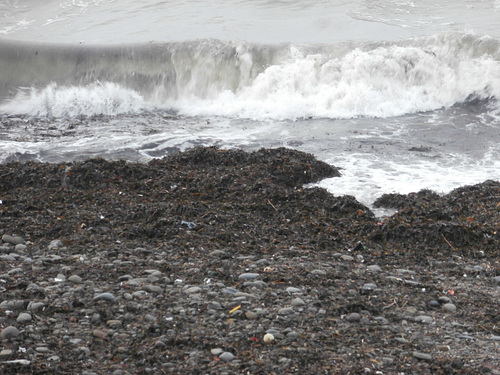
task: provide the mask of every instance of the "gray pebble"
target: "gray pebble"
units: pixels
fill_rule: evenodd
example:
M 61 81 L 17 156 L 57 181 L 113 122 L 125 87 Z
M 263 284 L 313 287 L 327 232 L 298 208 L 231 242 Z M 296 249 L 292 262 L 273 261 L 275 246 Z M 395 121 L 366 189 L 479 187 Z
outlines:
M 432 356 L 429 354 L 418 352 L 413 352 L 413 356 L 418 359 L 425 360 L 429 361 L 432 360 Z
M 164 290 L 159 286 L 157 286 L 148 284 L 144 286 L 144 290 L 148 292 L 153 293 L 159 294 Z
M 13 245 L 24 244 L 25 242 L 26 241 L 22 238 L 18 236 L 14 236 L 6 234 L 5 233 L 2 237 L 2 241 Z
M 24 308 L 24 300 L 8 300 L 0 303 L 0 309 L 7 310 L 20 310 Z
M 294 287 L 287 287 L 285 291 L 291 294 L 296 293 L 302 293 L 302 290 L 298 288 Z
M 20 252 L 21 252 L 27 249 L 27 246 L 24 244 L 17 244 L 15 247 L 15 251 Z
M 250 320 L 253 320 L 257 318 L 258 316 L 258 314 L 252 311 L 247 311 L 245 314 L 246 318 Z
M 367 283 L 362 286 L 362 290 L 366 291 L 370 291 L 375 289 L 377 288 L 376 284 L 372 283 Z
M 22 313 L 20 314 L 19 314 L 16 320 L 19 323 L 24 323 L 28 322 L 32 320 L 32 316 L 28 313 Z
M 380 272 L 383 270 L 379 267 L 381 266 L 375 265 L 371 265 L 367 267 L 367 270 L 374 272 Z
M 234 355 L 232 353 L 228 352 L 224 352 L 219 355 L 219 357 L 220 359 L 226 362 L 230 362 L 234 360 Z
M 311 274 L 319 276 L 326 276 L 327 273 L 325 271 L 318 269 L 314 269 L 316 270 L 311 271 Z
M 239 279 L 246 280 L 251 280 L 255 279 L 260 276 L 258 273 L 244 273 L 239 275 Z
M 59 240 L 52 240 L 48 246 L 48 250 L 56 250 L 64 246 L 62 242 Z
M 30 301 L 27 307 L 27 309 L 28 311 L 37 312 L 41 310 L 45 305 L 43 302 L 36 302 Z
M 212 354 L 217 356 L 221 354 L 222 352 L 223 354 L 223 349 L 219 348 L 218 348 L 211 349 L 211 352 Z
M 451 313 L 455 312 L 457 308 L 455 307 L 457 306 L 452 303 L 447 303 L 443 305 L 442 308 L 443 311 Z
M 493 278 L 493 281 L 500 284 L 500 276 L 497 276 Z
M 69 281 L 75 284 L 79 284 L 83 281 L 81 277 L 77 275 L 73 275 L 68 278 Z
M 113 302 L 117 299 L 116 298 L 113 294 L 107 292 L 99 294 L 93 298 L 94 301 L 105 300 L 103 301 Z
M 282 315 L 286 315 L 292 313 L 294 312 L 292 311 L 294 311 L 292 307 L 284 307 L 286 308 L 281 308 L 278 310 L 278 314 Z
M 0 351 L 0 358 L 4 357 L 8 357 L 12 355 L 13 354 L 13 350 L 9 349 L 4 349 Z
M 354 257 L 353 257 L 349 255 L 343 255 L 339 258 L 346 261 L 354 261 Z
M 193 294 L 198 293 L 202 291 L 202 289 L 201 287 L 193 286 L 194 287 L 190 287 L 184 290 L 184 293 L 189 294 Z
M 438 308 L 442 305 L 439 302 L 435 300 L 432 300 L 428 302 L 428 306 L 434 308 Z
M 303 306 L 306 305 L 305 301 L 300 298 L 296 298 L 292 300 L 291 305 L 295 307 Z
M 18 336 L 20 332 L 19 331 L 16 327 L 12 326 L 7 326 L 9 327 L 4 328 L 1 333 L 1 338 L 9 340 L 15 338 Z
M 361 319 L 361 317 L 359 313 L 351 313 L 347 315 L 345 319 L 349 322 L 359 322 Z
M 441 304 L 451 303 L 452 302 L 450 298 L 446 296 L 442 296 L 438 298 L 438 302 Z
M 420 315 L 420 316 L 415 317 L 415 321 L 418 322 L 422 323 L 427 324 L 433 323 L 433 318 L 429 316 L 424 315 Z

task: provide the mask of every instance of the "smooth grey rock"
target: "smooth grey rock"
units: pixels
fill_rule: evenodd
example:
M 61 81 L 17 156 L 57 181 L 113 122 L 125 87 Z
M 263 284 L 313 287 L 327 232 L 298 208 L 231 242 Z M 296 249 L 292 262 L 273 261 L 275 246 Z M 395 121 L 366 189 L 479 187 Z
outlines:
M 45 303 L 41 302 L 36 302 L 30 301 L 32 302 L 28 303 L 28 307 L 27 309 L 28 311 L 37 312 L 41 310 L 45 305 Z
M 325 271 L 318 269 L 314 269 L 316 270 L 311 271 L 311 274 L 318 276 L 326 276 L 327 273 Z
M 68 278 L 69 281 L 75 284 L 81 284 L 83 281 L 81 277 L 77 275 L 73 275 Z
M 362 286 L 362 290 L 366 291 L 370 291 L 375 289 L 377 288 L 376 284 L 372 283 L 367 283 Z
M 359 313 L 350 313 L 344 318 L 349 322 L 359 322 L 361 319 L 361 317 Z
M 163 292 L 163 288 L 159 287 L 161 286 L 157 286 L 149 284 L 144 286 L 144 290 L 148 292 L 153 293 L 159 294 Z
M 246 280 L 253 280 L 259 277 L 260 275 L 257 273 L 244 273 L 239 275 L 239 279 Z
M 456 312 L 456 305 L 455 305 L 452 303 L 447 303 L 442 306 L 442 310 L 446 312 L 451 313 Z
M 219 357 L 220 359 L 226 362 L 230 362 L 234 360 L 234 355 L 232 353 L 228 352 L 224 352 L 219 355 Z
M 294 287 L 288 287 L 284 290 L 287 292 L 291 294 L 298 293 L 302 293 L 302 289 Z
M 438 298 L 438 302 L 441 304 L 451 303 L 452 301 L 449 297 L 445 296 L 442 296 Z
M 25 300 L 7 300 L 0 303 L 0 309 L 5 310 L 19 310 L 24 309 L 25 302 L 23 301 Z
M 367 267 L 367 270 L 374 272 L 381 272 L 382 270 L 380 266 L 376 265 L 371 265 Z
M 32 316 L 28 313 L 22 313 L 20 314 L 19 314 L 16 320 L 19 323 L 24 323 L 28 322 L 32 320 Z
M 286 315 L 292 313 L 294 312 L 292 311 L 294 311 L 292 307 L 284 307 L 286 308 L 281 308 L 278 310 L 278 314 L 282 315 Z
M 197 286 L 192 286 L 194 287 L 190 287 L 184 290 L 184 293 L 189 294 L 193 294 L 198 293 L 202 291 L 202 288 Z
M 8 234 L 4 234 L 2 237 L 2 241 L 13 245 L 24 244 L 25 242 L 25 241 L 22 237 L 9 235 Z
M 414 351 L 416 352 L 413 352 L 413 356 L 418 359 L 425 360 L 429 361 L 432 360 L 432 356 L 429 354 L 418 352 Z
M 426 324 L 434 323 L 432 322 L 434 321 L 432 317 L 424 315 L 420 315 L 420 316 L 415 317 L 415 321 L 418 322 Z
M 213 348 L 212 350 L 211 348 L 211 353 L 216 356 L 221 355 L 219 354 L 223 353 L 223 349 L 219 348 Z
M 64 246 L 62 242 L 59 240 L 52 240 L 48 246 L 48 250 L 56 250 L 63 247 Z
M 116 299 L 116 297 L 112 294 L 108 292 L 104 292 L 95 296 L 93 299 L 95 301 L 103 300 L 109 302 L 114 302 Z
M 300 298 L 296 298 L 292 300 L 291 305 L 295 307 L 298 307 L 306 305 L 306 302 Z
M 8 340 L 13 339 L 19 336 L 20 332 L 19 331 L 16 327 L 12 326 L 7 326 L 9 327 L 4 328 L 1 333 L 1 337 Z
M 24 244 L 19 244 L 15 245 L 15 251 L 18 252 L 22 252 L 27 249 L 27 246 Z

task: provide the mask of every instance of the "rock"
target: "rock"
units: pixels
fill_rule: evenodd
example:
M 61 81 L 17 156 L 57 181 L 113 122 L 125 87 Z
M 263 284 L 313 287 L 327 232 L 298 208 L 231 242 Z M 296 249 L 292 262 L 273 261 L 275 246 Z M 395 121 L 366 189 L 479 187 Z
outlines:
M 28 322 L 32 320 L 32 316 L 28 313 L 22 313 L 20 314 L 19 314 L 16 320 L 19 323 L 24 323 Z
M 441 304 L 451 303 L 452 301 L 449 297 L 445 296 L 442 296 L 438 298 L 438 302 Z
M 456 312 L 456 305 L 455 305 L 452 303 L 444 303 L 446 304 L 442 305 L 442 310 L 446 312 L 451 313 Z
M 3 358 L 11 356 L 14 352 L 13 350 L 9 349 L 4 349 L 0 351 L 0 358 Z
M 313 270 L 311 272 L 312 275 L 321 276 L 326 276 L 327 273 L 323 270 L 317 269 Z
M 59 240 L 52 240 L 48 246 L 48 250 L 50 251 L 52 250 L 56 250 L 63 247 L 64 246 L 62 242 Z
M 0 309 L 5 310 L 19 310 L 24 309 L 25 304 L 24 300 L 7 300 L 0 303 Z
M 18 252 L 22 253 L 23 251 L 27 249 L 27 246 L 24 244 L 18 244 L 16 245 L 15 246 L 15 251 Z
M 239 279 L 246 280 L 252 280 L 258 278 L 260 275 L 257 273 L 244 273 L 239 275 Z
M 234 355 L 232 353 L 228 352 L 224 352 L 219 355 L 219 359 L 220 359 L 226 362 L 230 362 L 234 360 Z
M 116 297 L 112 294 L 108 292 L 107 292 L 96 295 L 93 299 L 94 301 L 98 301 L 103 300 L 109 302 L 114 302 L 116 299 Z
M 343 255 L 339 258 L 345 261 L 354 261 L 355 258 L 349 255 Z
M 223 354 L 223 349 L 219 348 L 213 348 L 212 350 L 211 348 L 211 353 L 214 355 L 219 356 L 222 352 Z
M 4 328 L 1 333 L 1 338 L 9 340 L 14 339 L 18 337 L 20 333 L 18 329 L 16 327 L 12 326 L 7 326 L 9 327 Z
M 68 278 L 69 281 L 75 284 L 81 284 L 83 281 L 81 277 L 77 275 L 73 275 Z
M 294 311 L 292 307 L 284 307 L 286 308 L 281 308 L 278 310 L 278 314 L 283 315 L 285 315 L 293 313 L 293 311 Z
M 306 302 L 304 301 L 300 298 L 296 298 L 292 300 L 291 305 L 295 307 L 298 307 L 306 305 Z
M 197 286 L 193 286 L 193 287 L 186 288 L 184 291 L 184 293 L 189 294 L 193 294 L 198 293 L 202 291 L 202 288 Z
M 345 318 L 348 322 L 359 322 L 361 319 L 361 315 L 358 313 L 354 313 L 356 312 L 348 314 Z
M 414 351 L 416 352 L 413 352 L 413 356 L 418 359 L 429 361 L 432 360 L 432 356 L 429 354 L 418 352 Z
M 284 290 L 287 292 L 291 294 L 300 293 L 302 293 L 302 289 L 294 287 L 288 287 Z
M 275 339 L 274 335 L 270 333 L 266 333 L 263 338 L 264 343 L 270 343 L 274 341 Z
M 420 315 L 420 316 L 415 317 L 415 321 L 418 322 L 426 324 L 430 324 L 434 321 L 432 317 L 424 315 Z
M 28 303 L 27 310 L 30 311 L 35 312 L 39 312 L 45 305 L 45 303 L 41 302 L 34 302 L 32 301 Z
M 2 237 L 2 241 L 6 243 L 8 243 L 12 245 L 24 244 L 25 242 L 25 241 L 22 237 L 9 235 L 8 234 L 4 234 Z
M 373 272 L 381 272 L 382 270 L 380 266 L 376 265 L 371 265 L 367 267 L 367 270 Z
M 244 313 L 246 314 L 245 315 L 247 319 L 252 320 L 256 319 L 258 316 L 258 314 L 252 311 L 248 311 Z

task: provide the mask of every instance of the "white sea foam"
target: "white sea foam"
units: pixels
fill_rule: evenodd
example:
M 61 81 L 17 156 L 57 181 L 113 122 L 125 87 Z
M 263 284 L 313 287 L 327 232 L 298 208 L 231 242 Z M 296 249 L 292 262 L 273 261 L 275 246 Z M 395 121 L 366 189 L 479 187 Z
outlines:
M 114 115 L 126 113 L 137 112 L 148 106 L 136 91 L 123 88 L 117 84 L 108 82 L 97 82 L 86 86 L 59 86 L 54 83 L 42 89 L 33 88 L 21 91 L 12 99 L 0 106 L 0 111 L 12 114 L 20 114 L 40 117 L 70 117 L 100 115 Z

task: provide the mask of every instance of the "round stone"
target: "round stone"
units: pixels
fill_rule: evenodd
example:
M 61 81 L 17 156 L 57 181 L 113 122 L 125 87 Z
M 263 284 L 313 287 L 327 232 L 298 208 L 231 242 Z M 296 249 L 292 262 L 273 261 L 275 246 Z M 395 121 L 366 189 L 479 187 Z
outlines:
M 18 315 L 17 319 L 16 319 L 18 323 L 24 323 L 28 322 L 32 320 L 32 316 L 28 313 L 22 313 Z
M 117 299 L 116 298 L 113 294 L 106 292 L 104 293 L 98 294 L 98 295 L 94 297 L 94 301 L 105 300 L 103 301 L 113 302 Z
M 246 280 L 251 280 L 255 279 L 260 276 L 259 275 L 258 273 L 244 273 L 239 275 L 239 279 Z
M 81 277 L 77 275 L 73 275 L 68 278 L 69 281 L 75 284 L 79 284 L 83 281 Z
M 270 343 L 274 341 L 275 339 L 274 335 L 270 333 L 268 333 L 264 335 L 263 339 L 264 343 Z
M 246 318 L 250 320 L 253 320 L 257 318 L 258 316 L 258 314 L 252 311 L 247 311 L 245 314 Z
M 415 321 L 418 322 L 422 323 L 427 324 L 433 323 L 433 318 L 429 316 L 424 315 L 420 315 L 415 318 Z
M 367 267 L 367 270 L 374 272 L 381 272 L 382 270 L 380 266 L 376 265 L 371 265 Z
M 446 296 L 442 296 L 438 298 L 438 302 L 441 304 L 451 303 L 452 302 L 450 298 Z
M 232 353 L 228 352 L 224 352 L 219 355 L 219 359 L 220 359 L 226 362 L 230 362 L 234 360 L 234 355 Z
M 6 243 L 8 243 L 12 245 L 24 244 L 25 242 L 26 241 L 22 238 L 18 236 L 14 236 L 6 234 L 5 233 L 2 237 L 2 241 Z
M 15 338 L 18 336 L 20 332 L 19 331 L 16 327 L 12 326 L 7 326 L 9 327 L 4 328 L 1 333 L 1 338 L 9 340 Z
M 359 322 L 361 319 L 361 317 L 359 313 L 351 313 L 347 315 L 345 319 L 349 322 Z
M 442 310 L 446 312 L 451 313 L 455 312 L 457 308 L 455 307 L 457 306 L 452 303 L 447 303 L 442 306 Z
M 298 307 L 306 305 L 305 301 L 300 298 L 296 298 L 292 300 L 291 305 L 295 307 Z

